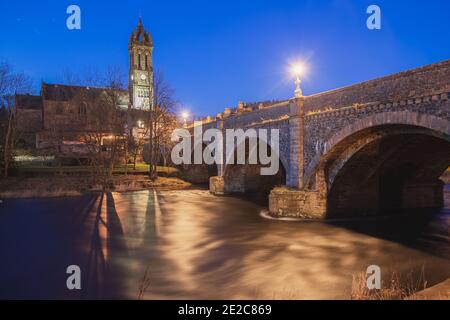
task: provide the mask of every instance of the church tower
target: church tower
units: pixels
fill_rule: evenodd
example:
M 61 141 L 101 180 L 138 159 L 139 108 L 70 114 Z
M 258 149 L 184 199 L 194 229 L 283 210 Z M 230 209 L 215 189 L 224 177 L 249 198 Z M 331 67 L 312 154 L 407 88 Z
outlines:
M 153 71 L 152 56 L 153 44 L 150 32 L 146 32 L 140 18 L 139 23 L 135 30 L 131 34 L 128 47 L 130 60 L 129 65 L 129 85 L 130 103 L 132 108 L 137 109 L 150 110 L 153 103 Z

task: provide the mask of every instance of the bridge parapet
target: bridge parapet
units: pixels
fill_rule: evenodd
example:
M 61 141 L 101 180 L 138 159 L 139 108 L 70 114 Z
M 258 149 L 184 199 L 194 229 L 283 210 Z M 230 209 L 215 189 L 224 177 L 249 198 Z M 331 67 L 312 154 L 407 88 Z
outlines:
M 443 90 L 445 91 L 440 91 L 421 96 L 417 96 L 413 98 L 409 98 L 380 102 L 356 103 L 349 106 L 345 106 L 335 109 L 329 108 L 306 112 L 306 117 L 312 121 L 315 120 L 329 118 L 329 117 L 334 118 L 344 116 L 348 116 L 360 113 L 369 113 L 379 111 L 394 111 L 394 108 L 404 107 L 431 102 L 447 101 L 450 97 L 450 90 Z
M 221 115 L 215 118 L 211 118 L 208 120 L 201 120 L 202 125 L 204 130 L 211 128 L 218 128 L 218 123 L 223 123 L 223 129 L 232 128 L 244 128 L 265 125 L 272 122 L 283 121 L 288 119 L 290 110 L 289 107 L 289 100 L 285 101 L 279 102 L 266 106 L 262 108 L 255 109 L 251 111 L 229 113 L 231 114 L 227 116 Z M 193 128 L 193 123 L 188 125 L 188 128 Z
M 418 97 L 438 95 L 443 92 L 450 91 L 450 60 L 439 62 L 403 72 L 348 86 L 320 93 L 305 97 L 305 113 L 315 112 L 319 110 L 323 110 L 338 109 L 356 104 L 361 104 L 379 102 L 397 101 L 411 99 Z
M 265 124 L 275 121 L 286 120 L 289 116 L 290 109 L 289 106 L 289 101 L 286 101 L 282 103 L 245 113 L 241 114 L 237 114 L 223 119 L 224 124 L 224 128 L 243 128 L 250 127 L 258 125 Z

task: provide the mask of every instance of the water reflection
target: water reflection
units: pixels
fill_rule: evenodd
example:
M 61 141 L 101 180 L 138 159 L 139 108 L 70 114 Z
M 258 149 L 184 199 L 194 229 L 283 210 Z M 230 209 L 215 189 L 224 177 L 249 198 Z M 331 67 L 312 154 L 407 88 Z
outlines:
M 263 207 L 241 198 L 229 197 L 216 197 L 203 190 L 180 191 L 144 191 L 85 196 L 80 198 L 15 200 L 6 204 L 5 223 L 0 228 L 2 261 L 10 261 L 9 267 L 16 267 L 16 272 L 8 270 L 9 275 L 18 280 L 26 272 L 40 273 L 44 278 L 55 270 L 63 269 L 44 293 L 31 283 L 16 290 L 17 284 L 0 275 L 2 297 L 23 297 L 26 288 L 29 296 L 73 298 L 137 298 L 142 279 L 147 269 L 150 284 L 144 296 L 148 299 L 198 298 L 211 299 L 326 299 L 349 298 L 352 276 L 372 264 L 380 265 L 385 276 L 395 270 L 400 273 L 419 272 L 424 268 L 426 280 L 432 285 L 450 276 L 449 210 L 445 209 L 431 215 L 348 223 L 310 223 L 275 221 L 262 218 L 259 214 Z M 18 235 L 7 231 L 23 225 L 13 217 L 19 215 L 26 219 L 37 219 L 40 238 L 34 241 L 25 233 L 18 242 L 26 245 L 25 252 L 32 250 L 40 253 L 36 259 L 43 266 L 39 269 L 23 270 L 22 262 L 13 251 L 3 246 L 3 241 L 17 241 Z M 65 290 L 65 264 L 80 264 L 86 276 L 81 296 Z M 60 241 L 63 250 L 49 253 L 48 241 Z M 50 261 L 41 262 L 49 254 L 54 256 Z M 67 230 L 62 238 L 60 229 Z
M 387 219 L 353 223 L 306 223 L 270 221 L 261 218 L 258 214 L 262 207 L 242 199 L 212 196 L 206 191 L 164 191 L 157 194 L 157 205 L 154 193 L 145 191 L 112 195 L 117 199 L 115 207 L 123 226 L 125 241 L 129 243 L 128 255 L 122 257 L 115 274 L 107 278 L 114 297 L 132 297 L 148 265 L 150 272 L 150 285 L 144 298 L 192 298 L 275 299 L 345 298 L 349 296 L 352 276 L 372 264 L 380 265 L 386 274 L 393 272 L 407 273 L 413 271 L 419 274 L 424 267 L 426 279 L 429 283 L 437 282 L 450 276 L 449 245 L 448 237 L 449 213 L 445 210 L 436 215 L 399 220 Z M 124 250 L 117 247 L 113 249 L 124 255 Z M 142 233 L 142 223 L 148 226 Z

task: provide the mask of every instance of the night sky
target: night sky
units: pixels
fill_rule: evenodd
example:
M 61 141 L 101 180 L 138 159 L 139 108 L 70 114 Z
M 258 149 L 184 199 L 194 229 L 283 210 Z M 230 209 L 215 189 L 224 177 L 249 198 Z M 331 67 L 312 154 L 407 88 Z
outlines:
M 294 81 L 288 71 L 290 62 L 298 60 L 305 60 L 310 70 L 303 80 L 302 87 L 306 95 L 355 83 L 450 58 L 450 1 L 436 0 L 420 1 L 378 0 L 292 1 L 288 0 L 166 1 L 133 0 L 121 1 L 80 0 L 30 1 L 10 1 L 2 0 L 0 4 L 0 60 L 6 60 L 32 77 L 37 91 L 41 80 L 51 83 L 61 81 L 64 70 L 80 73 L 93 68 L 101 70 L 109 66 L 121 66 L 126 73 L 129 64 L 127 47 L 130 33 L 137 24 L 141 14 L 145 28 L 151 31 L 154 43 L 154 67 L 163 71 L 168 81 L 176 91 L 176 98 L 185 108 L 198 115 L 214 115 L 229 106 L 234 107 L 240 99 L 246 102 L 288 98 L 293 95 Z M 367 7 L 372 4 L 380 5 L 382 15 L 382 30 L 370 30 L 366 28 Z M 72 3 L 81 7 L 81 30 L 68 30 L 66 26 L 66 9 Z

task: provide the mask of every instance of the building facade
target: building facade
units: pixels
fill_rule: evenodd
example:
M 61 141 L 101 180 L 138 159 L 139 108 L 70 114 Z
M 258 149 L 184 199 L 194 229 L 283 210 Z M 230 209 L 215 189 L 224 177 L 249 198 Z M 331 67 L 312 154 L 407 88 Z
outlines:
M 129 61 L 128 90 L 116 88 L 105 88 L 59 84 L 49 84 L 42 81 L 40 95 L 16 95 L 15 103 L 16 107 L 17 130 L 19 134 L 19 139 L 25 144 L 40 149 L 52 146 L 56 131 L 65 144 L 73 144 L 81 140 L 81 136 L 87 132 L 102 130 L 107 134 L 109 130 L 106 125 L 100 129 L 96 120 L 100 116 L 96 112 L 92 97 L 114 96 L 112 106 L 119 110 L 118 114 L 123 117 L 124 123 L 132 130 L 141 127 L 153 105 L 153 69 L 152 56 L 153 44 L 150 32 L 146 31 L 140 18 L 138 25 L 131 34 L 128 45 Z

